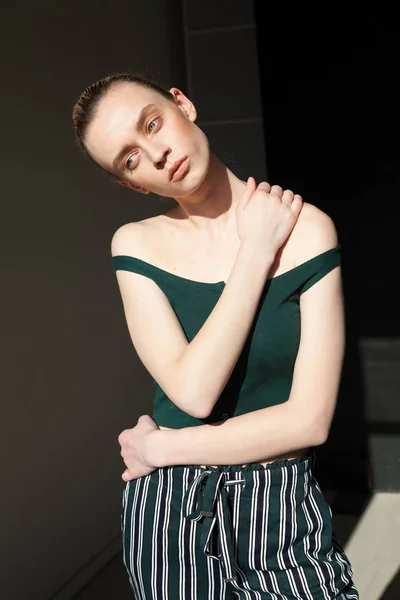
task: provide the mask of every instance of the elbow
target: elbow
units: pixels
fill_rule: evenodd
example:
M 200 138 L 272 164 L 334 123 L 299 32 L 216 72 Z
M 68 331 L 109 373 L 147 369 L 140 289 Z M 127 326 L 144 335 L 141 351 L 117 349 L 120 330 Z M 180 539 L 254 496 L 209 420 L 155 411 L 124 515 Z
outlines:
M 194 418 L 201 420 L 206 419 L 211 413 L 215 402 L 210 404 L 210 395 L 204 388 L 204 382 L 201 382 L 195 373 L 190 373 L 186 370 L 182 371 L 179 367 L 174 378 L 174 390 L 173 398 L 169 396 L 173 403 L 184 412 Z
M 186 375 L 179 377 L 179 371 L 178 376 L 175 378 L 174 403 L 187 414 L 197 419 L 203 420 L 210 416 L 219 397 L 219 395 L 215 397 L 215 390 L 206 388 L 202 380 L 194 374 Z
M 291 418 L 293 425 L 293 430 L 292 434 L 296 439 L 296 444 L 300 447 L 304 448 L 322 445 L 327 441 L 329 433 L 329 428 L 327 425 L 326 420 L 321 419 L 316 415 L 308 414 L 304 407 L 300 412 L 296 406 L 291 414 Z
M 189 408 L 188 413 L 189 414 L 194 417 L 201 420 L 205 419 L 209 417 L 212 411 L 212 407 L 207 404 L 204 398 L 197 396 L 192 401 Z
M 323 445 L 327 440 L 328 439 L 328 435 L 326 432 L 322 431 L 318 431 L 316 435 L 312 438 L 312 443 L 309 445 L 316 446 Z
M 178 400 L 174 403 L 187 414 L 197 419 L 201 420 L 206 419 L 210 415 L 212 411 L 212 407 L 208 406 L 204 398 L 200 394 L 196 395 L 193 395 L 193 389 L 190 397 L 188 394 L 180 395 Z
M 199 407 L 198 403 L 193 403 L 195 404 L 190 404 L 189 406 L 182 409 L 185 412 L 189 415 L 197 419 L 201 420 L 205 419 L 210 416 L 211 411 L 202 409 L 203 408 Z
M 193 417 L 194 417 L 198 419 L 203 420 L 209 417 L 211 411 L 197 411 L 195 410 L 190 413 Z
M 308 445 L 313 446 L 319 446 L 324 444 L 327 440 L 329 436 L 329 428 L 326 424 L 322 424 L 319 422 L 313 422 L 308 428 L 309 433 L 308 437 L 309 441 Z

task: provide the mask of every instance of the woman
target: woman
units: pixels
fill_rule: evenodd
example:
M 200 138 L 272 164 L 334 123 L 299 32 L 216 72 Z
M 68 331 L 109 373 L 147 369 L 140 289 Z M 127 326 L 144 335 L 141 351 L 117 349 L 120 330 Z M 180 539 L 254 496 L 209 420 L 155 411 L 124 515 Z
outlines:
M 253 178 L 241 182 L 210 150 L 206 136 L 196 124 L 195 105 L 177 88 L 167 91 L 154 84 L 127 74 L 114 74 L 85 89 L 74 108 L 73 119 L 77 138 L 86 154 L 119 183 L 143 194 L 151 192 L 175 199 L 178 204 L 165 214 L 121 226 L 112 237 L 111 253 L 129 330 L 136 352 L 156 382 L 153 417 L 142 415 L 134 428 L 123 431 L 119 437 L 125 464 L 122 527 L 125 564 L 136 599 L 220 600 L 229 598 L 286 599 L 359 599 L 352 581 L 352 567 L 332 531 L 331 511 L 312 472 L 315 456 L 311 448 L 326 441 L 337 397 L 345 343 L 339 245 L 335 227 L 330 217 L 292 192 L 264 182 L 257 186 Z

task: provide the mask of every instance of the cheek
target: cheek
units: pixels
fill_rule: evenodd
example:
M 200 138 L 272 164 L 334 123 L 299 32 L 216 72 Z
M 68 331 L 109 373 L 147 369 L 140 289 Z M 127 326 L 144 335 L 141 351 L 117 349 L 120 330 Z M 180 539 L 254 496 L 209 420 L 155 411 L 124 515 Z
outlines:
M 194 137 L 196 150 L 203 156 L 206 157 L 210 154 L 210 149 L 208 139 L 206 135 L 200 128 L 196 126 L 196 131 Z
M 182 115 L 182 117 L 174 120 L 166 132 L 166 136 L 165 140 L 174 152 L 185 151 L 202 150 L 207 144 L 207 139 L 203 131 L 191 121 Z

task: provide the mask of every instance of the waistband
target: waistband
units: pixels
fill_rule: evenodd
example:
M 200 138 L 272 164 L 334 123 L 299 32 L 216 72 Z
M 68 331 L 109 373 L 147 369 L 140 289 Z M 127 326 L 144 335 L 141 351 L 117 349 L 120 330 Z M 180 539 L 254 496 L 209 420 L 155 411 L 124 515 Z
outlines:
M 251 473 L 255 471 L 269 471 L 276 472 L 280 471 L 284 468 L 296 465 L 298 473 L 304 472 L 314 467 L 316 459 L 315 451 L 311 448 L 302 456 L 290 459 L 279 459 L 265 465 L 259 462 L 255 462 L 244 465 L 229 465 L 207 466 L 203 467 L 199 465 L 192 464 L 184 465 L 175 465 L 172 467 L 162 467 L 168 469 L 172 468 L 176 474 L 182 473 L 208 471 L 220 473 L 242 473 L 245 477 L 247 473 Z

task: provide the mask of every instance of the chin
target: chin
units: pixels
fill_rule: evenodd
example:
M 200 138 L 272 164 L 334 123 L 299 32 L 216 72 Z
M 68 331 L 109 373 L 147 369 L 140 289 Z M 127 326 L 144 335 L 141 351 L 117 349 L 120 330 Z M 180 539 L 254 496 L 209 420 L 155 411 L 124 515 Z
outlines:
M 211 154 L 208 147 L 208 151 L 206 156 L 202 157 L 202 160 L 198 161 L 198 168 L 196 173 L 193 173 L 194 177 L 193 178 L 193 188 L 190 193 L 195 193 L 205 182 L 210 171 L 211 163 Z M 189 171 L 188 175 L 192 174 Z
M 196 174 L 197 176 L 193 178 L 192 185 L 189 187 L 191 188 L 189 193 L 194 193 L 198 191 L 201 187 L 207 178 L 207 177 L 209 170 L 209 166 L 208 164 L 206 169 L 202 169 L 201 172 L 200 172 Z
M 173 188 L 168 190 L 173 198 L 183 198 L 188 197 L 197 192 L 201 187 L 207 176 L 209 168 L 207 164 L 207 168 L 195 168 L 191 167 L 185 178 L 180 181 L 179 183 L 175 184 Z

